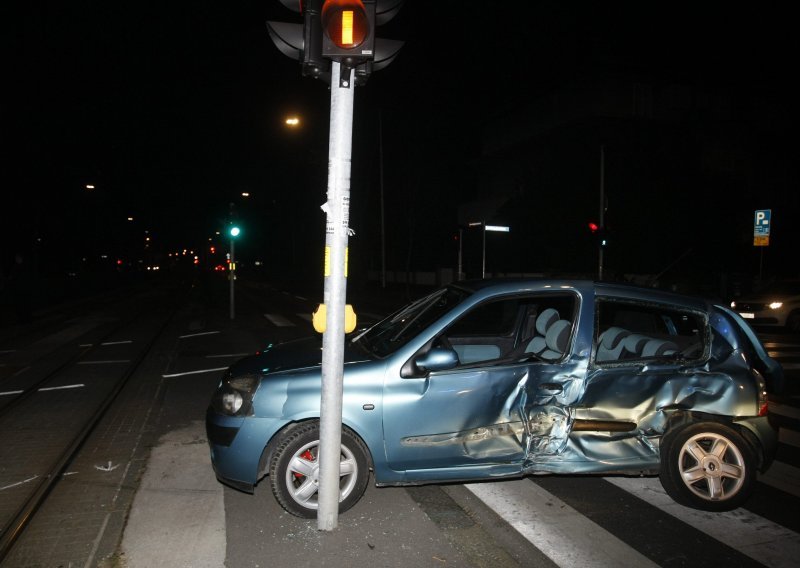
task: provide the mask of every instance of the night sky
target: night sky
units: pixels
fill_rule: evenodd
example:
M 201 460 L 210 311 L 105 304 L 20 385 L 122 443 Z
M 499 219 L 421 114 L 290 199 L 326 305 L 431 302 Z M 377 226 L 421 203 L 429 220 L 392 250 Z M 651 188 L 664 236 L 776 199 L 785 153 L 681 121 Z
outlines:
M 797 274 L 798 216 L 795 102 L 791 93 L 795 21 L 780 4 L 531 1 L 527 2 L 409 2 L 377 35 L 407 42 L 395 61 L 356 90 L 351 204 L 351 257 L 355 275 L 380 266 L 380 135 L 382 130 L 388 266 L 398 269 L 425 270 L 455 266 L 460 212 L 468 202 L 502 195 L 516 197 L 497 220 L 513 225 L 509 247 L 492 241 L 495 271 L 591 272 L 596 268 L 595 251 L 584 225 L 598 214 L 599 146 L 606 151 L 607 224 L 614 231 L 606 262 L 616 273 L 658 272 L 675 262 L 689 272 L 754 272 L 759 258 L 751 243 L 754 208 L 773 208 L 774 242 L 761 259 L 771 273 Z M 265 21 L 302 21 L 277 1 L 105 2 L 93 1 L 5 3 L 2 8 L 4 55 L 2 130 L 4 148 L 1 264 L 6 275 L 15 253 L 36 254 L 42 271 L 71 270 L 90 254 L 136 259 L 146 233 L 155 251 L 203 247 L 227 221 L 231 202 L 245 230 L 240 247 L 242 258 L 301 275 L 319 275 L 324 231 L 329 93 L 323 82 L 301 77 L 299 64 L 278 52 L 267 35 Z M 709 126 L 714 109 L 667 126 L 634 124 L 608 130 L 596 122 L 567 125 L 539 139 L 487 156 L 487 135 L 525 112 L 530 103 L 592 78 L 633 76 L 652 85 L 680 84 L 723 95 L 726 120 Z M 730 129 L 730 147 L 719 160 L 731 162 L 728 175 L 701 176 L 699 148 L 708 131 L 723 132 Z M 282 122 L 289 113 L 301 116 L 302 127 L 291 131 Z

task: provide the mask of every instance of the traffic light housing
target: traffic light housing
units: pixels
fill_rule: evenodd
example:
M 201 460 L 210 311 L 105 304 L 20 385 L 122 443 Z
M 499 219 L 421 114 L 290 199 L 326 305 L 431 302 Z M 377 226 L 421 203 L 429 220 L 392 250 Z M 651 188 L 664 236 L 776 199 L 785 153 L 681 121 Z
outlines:
M 356 0 L 325 0 L 322 7 L 321 22 L 323 31 L 322 44 L 322 56 L 339 62 L 351 68 L 374 58 L 375 2 Z
M 270 37 L 281 53 L 301 62 L 303 75 L 330 82 L 330 60 L 338 61 L 344 66 L 355 69 L 355 85 L 363 85 L 372 72 L 383 69 L 393 61 L 405 42 L 375 37 L 376 26 L 386 23 L 398 13 L 405 0 L 308 0 L 301 2 L 297 0 L 280 0 L 283 5 L 296 12 L 302 12 L 303 24 L 268 21 L 267 26 Z

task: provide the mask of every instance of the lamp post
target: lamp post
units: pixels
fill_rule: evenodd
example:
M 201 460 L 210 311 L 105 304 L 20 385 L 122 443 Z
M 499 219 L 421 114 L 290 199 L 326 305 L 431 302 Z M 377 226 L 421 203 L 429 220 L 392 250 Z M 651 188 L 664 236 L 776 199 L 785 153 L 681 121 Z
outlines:
M 230 227 L 229 233 L 230 235 L 230 270 L 229 274 L 230 286 L 230 318 L 231 320 L 235 319 L 235 299 L 234 286 L 236 270 L 235 257 L 235 239 L 240 233 L 239 227 L 234 225 Z

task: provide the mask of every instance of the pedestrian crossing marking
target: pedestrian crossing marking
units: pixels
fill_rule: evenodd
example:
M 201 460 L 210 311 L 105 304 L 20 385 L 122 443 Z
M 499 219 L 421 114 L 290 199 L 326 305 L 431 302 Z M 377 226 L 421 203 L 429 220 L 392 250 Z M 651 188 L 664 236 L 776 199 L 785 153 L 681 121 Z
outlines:
M 631 478 L 615 477 L 604 479 L 685 523 L 767 566 L 778 568 L 794 568 L 800 553 L 800 534 L 741 508 L 721 513 L 711 513 L 693 509 L 680 505 L 667 496 L 657 478 Z
M 464 486 L 490 507 L 523 536 L 560 567 L 603 568 L 610 567 L 656 567 L 655 563 L 538 485 L 526 479 L 494 483 L 468 484 Z

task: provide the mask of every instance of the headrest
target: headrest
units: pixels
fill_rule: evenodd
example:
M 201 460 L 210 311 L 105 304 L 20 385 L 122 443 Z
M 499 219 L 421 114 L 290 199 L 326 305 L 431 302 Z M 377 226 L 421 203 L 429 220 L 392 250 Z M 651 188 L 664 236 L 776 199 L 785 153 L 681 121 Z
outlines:
M 675 352 L 678 350 L 678 346 L 672 342 L 665 340 L 652 339 L 645 344 L 642 351 L 642 357 L 655 357 Z
M 548 330 L 555 322 L 559 320 L 559 313 L 553 308 L 547 308 L 538 315 L 535 326 L 537 332 L 541 335 L 546 335 Z
M 548 349 L 562 353 L 566 350 L 571 329 L 571 323 L 567 320 L 558 320 L 549 328 L 545 339 Z
M 602 334 L 601 343 L 602 347 L 610 350 L 615 348 L 620 345 L 624 338 L 630 335 L 629 331 L 620 327 L 610 327 Z
M 631 353 L 640 354 L 644 344 L 650 339 L 646 336 L 637 334 L 631 334 L 624 339 L 623 345 L 625 350 Z

